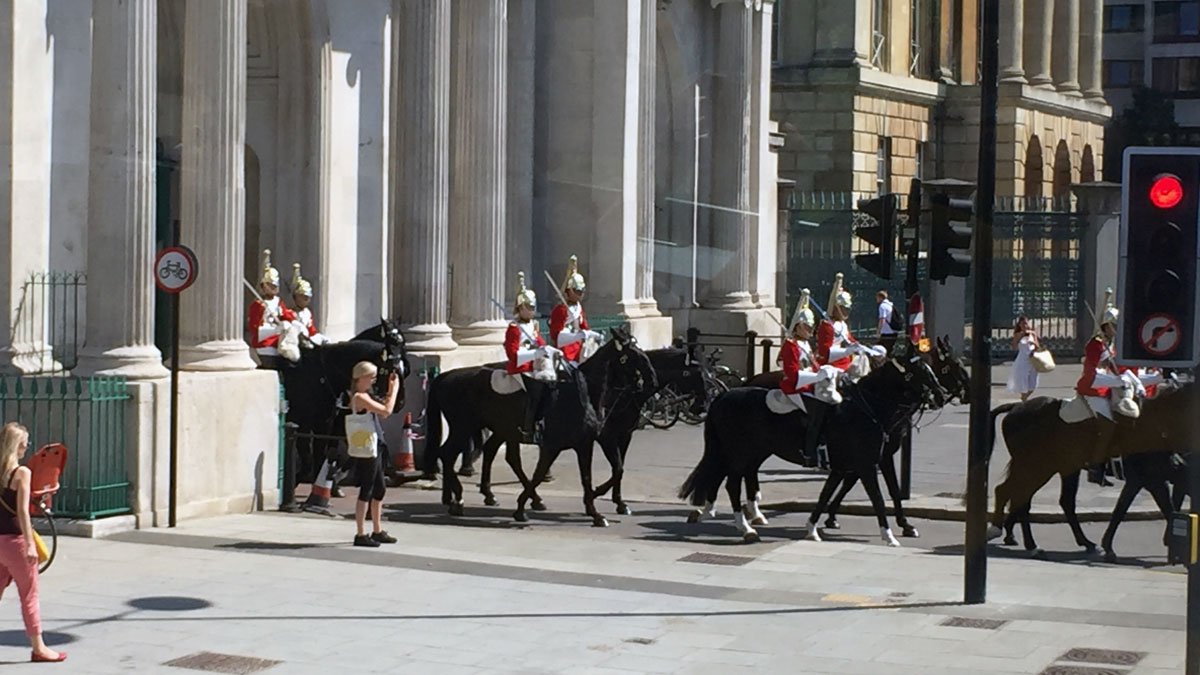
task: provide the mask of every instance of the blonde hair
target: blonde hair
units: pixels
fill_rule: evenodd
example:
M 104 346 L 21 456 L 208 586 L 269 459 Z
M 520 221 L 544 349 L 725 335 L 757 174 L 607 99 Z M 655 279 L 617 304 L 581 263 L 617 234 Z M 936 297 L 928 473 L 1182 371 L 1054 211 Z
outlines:
M 352 372 L 352 379 L 357 380 L 363 377 L 370 376 L 375 377 L 378 373 L 378 368 L 372 363 L 368 361 L 361 361 L 354 366 Z
M 0 467 L 8 468 L 10 461 L 14 464 L 19 464 L 20 457 L 18 448 L 22 441 L 28 442 L 29 435 L 27 430 L 22 424 L 11 422 L 4 425 L 3 429 L 0 433 Z

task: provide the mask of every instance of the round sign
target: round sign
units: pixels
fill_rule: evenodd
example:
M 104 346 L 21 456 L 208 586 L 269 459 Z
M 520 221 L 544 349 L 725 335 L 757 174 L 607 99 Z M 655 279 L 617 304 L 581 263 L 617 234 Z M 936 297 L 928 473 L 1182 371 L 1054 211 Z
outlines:
M 1166 314 L 1155 314 L 1145 318 L 1138 330 L 1140 345 L 1153 356 L 1167 356 L 1176 350 L 1183 342 L 1181 329 L 1178 320 Z
M 185 246 L 173 246 L 161 250 L 156 258 L 154 266 L 154 276 L 155 282 L 159 289 L 166 293 L 177 294 L 188 288 L 195 282 L 198 272 L 197 260 L 194 253 Z

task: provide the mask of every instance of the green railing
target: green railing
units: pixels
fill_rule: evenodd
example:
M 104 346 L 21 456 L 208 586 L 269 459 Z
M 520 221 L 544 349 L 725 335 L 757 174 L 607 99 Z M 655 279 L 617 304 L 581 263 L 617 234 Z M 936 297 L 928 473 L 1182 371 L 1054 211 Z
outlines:
M 602 333 L 606 340 L 613 329 L 628 324 L 628 318 L 622 315 L 599 315 L 593 316 L 589 315 L 587 319 L 590 329 Z M 548 318 L 544 317 L 538 319 L 541 332 L 545 339 L 549 340 L 549 329 Z
M 30 452 L 46 444 L 62 442 L 68 449 L 68 462 L 61 480 L 61 489 L 53 500 L 56 513 L 68 517 L 90 519 L 127 513 L 131 510 L 131 485 L 126 464 L 126 408 L 130 395 L 125 378 L 118 377 L 25 377 L 0 375 L 0 417 L 4 422 L 17 421 L 30 430 Z
M 86 274 L 82 272 L 37 272 L 29 275 L 23 284 L 12 335 L 12 344 L 16 350 L 15 359 L 22 371 L 47 374 L 67 371 L 75 367 L 84 336 L 81 316 L 84 306 L 86 287 Z

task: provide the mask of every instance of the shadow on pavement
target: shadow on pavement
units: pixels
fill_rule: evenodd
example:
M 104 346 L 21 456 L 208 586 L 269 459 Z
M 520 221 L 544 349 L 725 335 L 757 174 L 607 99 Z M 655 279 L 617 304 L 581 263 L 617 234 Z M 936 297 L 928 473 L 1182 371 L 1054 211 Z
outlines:
M 23 630 L 14 630 L 0 631 L 0 646 L 17 647 L 30 647 L 29 638 Z M 78 640 L 78 637 L 71 633 L 52 631 L 44 631 L 42 635 L 45 643 L 51 647 L 55 647 L 72 643 Z M 26 661 L 18 662 L 0 662 L 2 664 L 28 663 Z

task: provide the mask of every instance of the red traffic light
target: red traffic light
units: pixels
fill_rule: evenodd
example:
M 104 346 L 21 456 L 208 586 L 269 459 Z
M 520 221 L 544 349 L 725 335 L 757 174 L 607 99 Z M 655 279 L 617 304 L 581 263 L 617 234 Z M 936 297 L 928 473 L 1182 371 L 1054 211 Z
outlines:
M 1154 179 L 1149 192 L 1149 197 L 1152 204 L 1161 209 L 1167 209 L 1172 208 L 1179 204 L 1183 197 L 1183 190 L 1181 181 L 1177 176 L 1170 174 L 1161 174 Z

